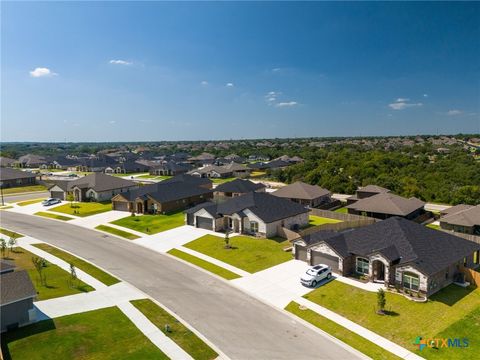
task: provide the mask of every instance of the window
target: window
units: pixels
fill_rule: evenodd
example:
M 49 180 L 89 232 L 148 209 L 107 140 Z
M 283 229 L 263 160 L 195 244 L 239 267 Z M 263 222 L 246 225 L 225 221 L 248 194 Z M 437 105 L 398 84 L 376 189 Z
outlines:
M 369 272 L 369 260 L 368 260 L 364 258 L 357 258 L 356 261 L 356 272 L 362 274 L 368 274 Z
M 480 259 L 480 251 L 475 251 L 473 255 L 473 260 L 474 264 L 479 264 L 480 260 L 479 257 Z
M 466 268 L 468 262 L 467 260 L 467 257 L 464 257 L 463 264 Z
M 259 229 L 258 229 L 259 227 L 258 222 L 252 221 L 250 223 L 250 228 L 253 233 L 257 233 Z
M 419 276 L 415 274 L 411 273 L 403 273 L 403 287 L 409 289 L 417 291 L 419 288 Z

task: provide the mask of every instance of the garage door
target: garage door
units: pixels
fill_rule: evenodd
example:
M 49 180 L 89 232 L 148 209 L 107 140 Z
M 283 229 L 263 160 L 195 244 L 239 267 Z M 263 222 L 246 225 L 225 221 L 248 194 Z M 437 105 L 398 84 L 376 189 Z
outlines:
M 118 201 L 114 201 L 113 204 L 113 208 L 114 210 L 123 211 L 128 211 L 128 202 Z
M 312 251 L 311 254 L 311 265 L 324 264 L 330 266 L 334 272 L 338 271 L 339 258 L 338 257 L 326 254 L 320 252 Z
M 305 261 L 307 261 L 307 249 L 303 246 L 296 244 L 295 247 L 295 259 Z
M 50 196 L 51 198 L 55 198 L 63 200 L 65 200 L 64 197 L 64 192 L 60 191 L 51 191 L 51 195 Z
M 207 229 L 208 230 L 212 230 L 212 219 L 210 218 L 203 217 L 197 216 L 196 219 L 196 226 L 199 228 Z

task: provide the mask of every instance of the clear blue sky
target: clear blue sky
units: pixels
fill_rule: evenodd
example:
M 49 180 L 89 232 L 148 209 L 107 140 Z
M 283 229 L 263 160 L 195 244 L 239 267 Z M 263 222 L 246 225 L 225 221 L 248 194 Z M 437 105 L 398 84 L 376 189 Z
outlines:
M 319 136 L 386 135 L 432 133 L 480 132 L 480 3 L 153 3 L 8 3 L 2 2 L 2 141 L 94 141 L 177 140 Z

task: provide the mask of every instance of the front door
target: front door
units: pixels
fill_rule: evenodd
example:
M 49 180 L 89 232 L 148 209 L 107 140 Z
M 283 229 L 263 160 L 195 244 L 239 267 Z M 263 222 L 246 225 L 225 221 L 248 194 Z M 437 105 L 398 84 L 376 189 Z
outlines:
M 141 213 L 139 214 L 143 213 L 143 204 L 140 202 L 138 202 L 137 205 L 137 213 Z
M 373 277 L 374 281 L 382 282 L 385 281 L 385 267 L 384 263 L 378 260 L 375 260 L 372 265 L 373 269 Z

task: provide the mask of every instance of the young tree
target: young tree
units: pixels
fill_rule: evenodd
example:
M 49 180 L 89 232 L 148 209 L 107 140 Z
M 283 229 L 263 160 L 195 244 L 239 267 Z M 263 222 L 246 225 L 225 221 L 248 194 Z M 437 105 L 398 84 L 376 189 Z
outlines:
M 383 289 L 384 288 L 380 288 L 377 293 L 377 299 L 378 313 L 380 314 L 384 314 L 384 311 L 386 303 L 386 299 L 385 292 Z
M 40 257 L 38 257 L 34 256 L 33 258 L 32 256 L 32 262 L 39 276 L 41 285 L 45 285 L 46 283 L 46 279 L 43 275 L 43 269 L 45 265 L 46 261 L 46 260 Z
M 2 257 L 5 257 L 5 252 L 7 248 L 7 244 L 5 240 L 5 239 L 2 238 L 0 241 L 0 248 L 2 255 Z
M 224 242 L 225 240 L 225 249 L 229 249 L 231 248 L 230 243 L 229 234 L 229 230 L 226 230 L 225 235 Z
M 10 251 L 11 252 L 13 252 L 13 248 L 16 246 L 17 242 L 16 238 L 15 236 L 11 236 L 9 239 L 8 244 Z
M 73 205 L 74 197 L 73 193 L 68 193 L 66 197 L 66 200 L 70 202 L 70 207 L 73 208 Z
M 70 265 L 70 272 L 71 278 L 72 280 L 76 280 L 77 278 L 76 269 L 74 264 L 72 263 L 68 264 Z

